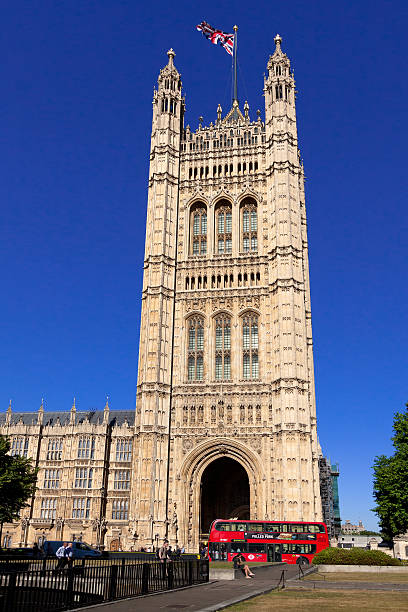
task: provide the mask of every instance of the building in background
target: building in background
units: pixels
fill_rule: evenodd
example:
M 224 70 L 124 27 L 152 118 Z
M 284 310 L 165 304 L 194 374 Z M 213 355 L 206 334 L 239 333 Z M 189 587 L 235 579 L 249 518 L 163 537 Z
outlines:
M 341 524 L 339 500 L 338 487 L 339 468 L 337 464 L 331 464 L 329 460 L 324 457 L 319 457 L 320 489 L 322 503 L 323 519 L 327 526 L 330 539 L 337 539 L 341 530 Z
M 304 177 L 297 136 L 294 77 L 288 57 L 282 50 L 280 35 L 275 36 L 275 51 L 268 59 L 264 81 L 265 115 L 251 118 L 247 101 L 241 110 L 237 99 L 224 115 L 219 105 L 213 121 L 205 126 L 201 117 L 196 131 L 184 125 L 184 102 L 180 74 L 174 64 L 174 51 L 168 51 L 168 64 L 160 71 L 157 89 L 154 93 L 136 412 L 103 410 L 84 413 L 73 408 L 65 413 L 12 414 L 11 408 L 3 417 L 0 432 L 11 436 L 13 453 L 29 455 L 39 468 L 39 489 L 18 524 L 4 527 L 13 543 L 30 543 L 39 539 L 81 538 L 94 545 L 125 548 L 153 545 L 166 536 L 194 551 L 216 517 L 288 521 L 322 521 L 321 485 L 330 496 L 330 524 L 335 532 L 338 507 L 335 470 L 319 468 L 320 446 L 317 438 Z
M 365 531 L 365 528 L 361 520 L 359 521 L 357 525 L 351 523 L 350 520 L 346 520 L 344 524 L 341 525 L 341 532 L 344 534 L 357 534 L 363 531 Z
M 379 544 L 383 541 L 381 536 L 348 535 L 344 535 L 341 532 L 338 538 L 338 542 L 337 546 L 340 548 L 361 548 L 372 549 L 374 543 L 374 548 L 377 549 Z

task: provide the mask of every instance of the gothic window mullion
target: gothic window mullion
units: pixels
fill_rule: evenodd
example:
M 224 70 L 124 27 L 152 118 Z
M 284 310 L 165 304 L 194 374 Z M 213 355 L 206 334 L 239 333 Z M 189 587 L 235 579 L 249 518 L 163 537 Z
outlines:
M 242 352 L 243 374 L 243 379 L 259 379 L 258 340 L 258 317 L 254 314 L 244 316 L 242 323 Z
M 226 316 L 218 316 L 215 322 L 216 328 L 215 355 L 215 380 L 229 380 L 231 377 L 231 345 L 230 318 Z
M 191 244 L 190 253 L 193 255 L 203 255 L 207 253 L 207 212 L 205 207 L 201 206 L 193 210 L 191 214 Z
M 199 381 L 203 380 L 204 343 L 204 334 L 203 319 L 200 317 L 193 317 L 189 319 L 188 328 L 187 368 L 187 377 L 189 381 Z
M 217 232 L 216 230 L 217 238 L 217 251 L 219 254 L 230 253 L 232 252 L 232 211 L 230 206 L 221 206 L 217 212 Z
M 252 202 L 245 204 L 241 210 L 241 237 L 242 243 L 241 247 L 243 252 L 255 252 L 258 250 L 257 227 L 258 226 L 257 219 L 257 208 L 255 203 Z

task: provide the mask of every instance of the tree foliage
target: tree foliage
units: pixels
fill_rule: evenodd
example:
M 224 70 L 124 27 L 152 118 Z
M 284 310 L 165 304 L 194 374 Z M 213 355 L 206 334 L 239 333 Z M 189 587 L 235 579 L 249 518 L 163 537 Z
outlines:
M 8 438 L 0 436 L 0 524 L 18 519 L 20 510 L 25 506 L 28 499 L 34 494 L 37 475 L 37 470 L 33 468 L 29 459 L 18 456 L 10 456 L 8 453 L 10 449 L 10 443 Z
M 374 468 L 374 498 L 377 504 L 373 511 L 378 515 L 381 530 L 385 537 L 392 539 L 397 535 L 408 531 L 408 410 L 404 413 L 396 413 L 393 426 L 394 434 L 392 439 L 395 450 L 394 454 L 389 457 L 383 455 L 375 457 Z

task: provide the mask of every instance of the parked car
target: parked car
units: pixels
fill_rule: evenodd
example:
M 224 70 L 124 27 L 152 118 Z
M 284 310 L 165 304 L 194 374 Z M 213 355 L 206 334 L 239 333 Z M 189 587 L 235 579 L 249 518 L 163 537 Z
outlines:
M 74 559 L 82 559 L 101 558 L 103 554 L 99 551 L 94 549 L 88 544 L 84 542 L 77 542 L 72 542 L 73 555 Z M 55 556 L 56 552 L 61 545 L 62 547 L 63 541 L 45 541 L 43 544 L 43 551 L 47 557 Z
M 31 548 L 26 547 L 23 547 L 19 548 L 0 548 L 0 556 L 9 557 L 33 557 L 33 549 Z

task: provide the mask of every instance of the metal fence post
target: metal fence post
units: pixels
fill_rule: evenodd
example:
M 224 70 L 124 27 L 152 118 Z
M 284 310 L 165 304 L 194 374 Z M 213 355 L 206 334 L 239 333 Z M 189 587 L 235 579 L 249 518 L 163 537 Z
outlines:
M 193 562 L 194 561 L 190 560 L 188 562 L 188 584 L 191 585 L 193 584 Z
M 121 579 L 124 579 L 125 577 L 125 563 L 126 559 L 124 558 L 122 558 L 121 561 Z
M 108 595 L 107 600 L 111 600 L 115 599 L 116 593 L 117 580 L 118 570 L 118 566 L 113 564 L 110 568 L 109 584 L 108 591 Z
M 149 590 L 149 582 L 150 568 L 150 564 L 148 563 L 143 563 L 142 572 L 142 578 L 141 593 L 144 594 L 148 594 Z
M 17 608 L 15 599 L 16 589 L 16 580 L 17 572 L 10 572 L 8 575 L 8 583 L 6 589 L 5 596 L 3 602 L 3 608 L 4 612 L 6 612 L 9 610 L 13 610 Z
M 65 599 L 65 603 L 68 609 L 69 608 L 70 608 L 72 603 L 74 600 L 74 572 L 73 567 L 69 567 L 67 571 L 68 576 L 67 583 Z
M 167 563 L 167 585 L 168 589 L 172 589 L 174 584 L 174 570 L 173 563 L 170 561 L 171 562 Z

